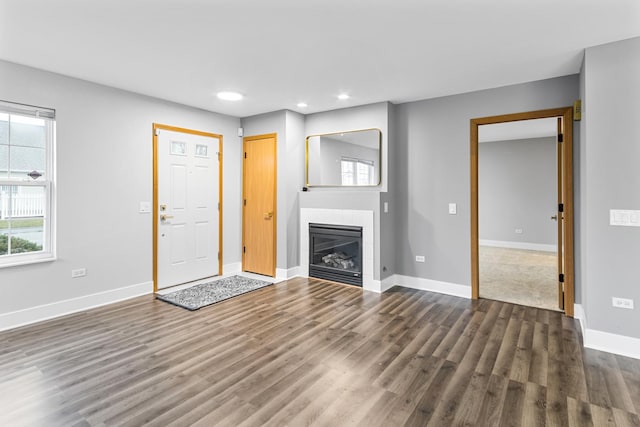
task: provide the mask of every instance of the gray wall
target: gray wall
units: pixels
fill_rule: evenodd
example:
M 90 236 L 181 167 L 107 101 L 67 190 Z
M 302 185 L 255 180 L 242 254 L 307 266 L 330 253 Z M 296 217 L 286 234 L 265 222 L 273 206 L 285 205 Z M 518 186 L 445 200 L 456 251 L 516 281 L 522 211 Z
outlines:
M 549 218 L 557 212 L 557 181 L 556 142 L 554 137 L 519 140 L 484 142 L 479 144 L 479 238 L 488 240 L 551 245 L 557 245 L 557 223 Z M 522 229 L 522 234 L 516 234 L 514 229 Z
M 582 274 L 586 263 L 585 233 L 586 231 L 585 225 L 586 199 L 584 195 L 586 157 L 584 148 L 585 138 L 584 139 L 586 122 L 583 115 L 582 120 L 578 122 L 578 126 L 574 126 L 575 137 L 573 158 L 574 162 L 574 203 L 575 207 L 574 224 L 574 250 L 575 296 L 575 301 L 585 307 L 587 295 L 584 291 L 587 287 L 588 278 Z M 579 92 L 584 110 L 585 81 L 584 77 L 584 57 L 579 78 Z
M 640 227 L 609 226 L 609 209 L 631 209 L 640 210 L 640 128 L 638 124 L 640 105 L 640 37 L 586 49 L 583 71 L 584 85 L 583 102 L 583 138 L 585 142 L 581 153 L 582 167 L 581 173 L 582 185 L 580 232 L 584 239 L 581 277 L 588 278 L 586 285 L 586 297 L 584 306 L 589 328 L 633 337 L 640 338 L 640 237 Z M 611 297 L 632 298 L 635 302 L 635 310 L 616 309 L 611 306 Z
M 377 128 L 381 130 L 382 134 L 382 149 L 381 156 L 382 160 L 381 171 L 381 184 L 376 187 L 361 188 L 357 191 L 387 191 L 388 169 L 387 155 L 389 135 L 388 130 L 389 126 L 388 117 L 388 112 L 390 103 L 384 102 L 361 106 L 311 114 L 305 116 L 305 132 L 306 136 L 372 128 Z M 314 191 L 335 191 L 335 189 L 318 189 Z
M 381 208 L 381 192 L 387 191 L 387 184 L 390 180 L 388 173 L 387 151 L 390 138 L 389 131 L 389 111 L 391 107 L 390 103 L 385 102 L 307 115 L 305 119 L 305 135 L 314 135 L 361 129 L 376 128 L 380 129 L 382 133 L 382 146 L 381 185 L 376 187 L 336 188 L 330 188 L 310 187 L 308 192 L 299 193 L 301 208 L 317 208 L 370 210 L 374 211 L 374 280 L 381 280 L 381 246 L 393 246 L 391 241 L 381 241 L 381 220 L 380 216 Z
M 223 189 L 223 213 L 224 229 L 223 260 L 225 264 L 240 261 L 240 181 L 241 148 L 236 133 L 238 119 L 191 108 L 6 62 L 0 60 L 0 99 L 57 109 L 57 261 L 0 269 L 0 314 L 152 281 L 152 215 L 138 213 L 139 201 L 152 201 L 152 126 L 154 122 L 222 134 L 224 138 Z M 71 279 L 71 269 L 87 267 L 87 277 Z
M 388 146 L 386 162 L 388 166 L 388 192 L 380 192 L 380 203 L 379 207 L 380 217 L 380 278 L 384 279 L 396 273 L 396 249 L 395 244 L 397 225 L 400 218 L 398 214 L 399 210 L 396 196 L 398 193 L 398 176 L 404 172 L 396 169 L 398 153 L 396 146 L 396 114 L 397 106 L 389 103 L 387 112 L 388 128 Z M 384 212 L 384 206 L 386 202 L 389 211 Z
M 405 275 L 470 286 L 470 119 L 481 117 L 559 107 L 570 106 L 578 96 L 578 75 L 563 77 L 398 105 L 394 146 L 398 156 L 395 165 L 390 166 L 398 180 L 396 205 L 399 210 L 397 223 L 396 246 L 396 272 Z M 448 205 L 451 201 L 458 204 L 458 215 L 448 215 Z M 415 263 L 415 255 L 425 255 L 426 263 Z
M 241 122 L 244 129 L 244 136 L 251 136 L 272 133 L 277 133 L 277 256 L 276 267 L 280 269 L 286 269 L 298 266 L 298 233 L 297 229 L 299 222 L 298 193 L 304 185 L 304 161 L 305 157 L 304 122 L 304 116 L 294 112 L 283 110 L 280 111 L 243 118 Z
M 247 137 L 265 134 L 276 133 L 277 137 L 277 223 L 276 225 L 277 231 L 276 267 L 283 269 L 287 268 L 287 236 L 286 193 L 285 189 L 286 183 L 286 111 L 285 110 L 248 117 L 241 120 L 241 124 L 244 130 L 244 136 Z
M 299 258 L 299 195 L 305 182 L 305 172 L 304 168 L 305 154 L 305 117 L 301 114 L 289 111 L 286 112 L 287 155 L 287 175 L 286 188 L 287 200 L 286 204 L 287 226 L 287 265 L 289 269 L 300 265 Z

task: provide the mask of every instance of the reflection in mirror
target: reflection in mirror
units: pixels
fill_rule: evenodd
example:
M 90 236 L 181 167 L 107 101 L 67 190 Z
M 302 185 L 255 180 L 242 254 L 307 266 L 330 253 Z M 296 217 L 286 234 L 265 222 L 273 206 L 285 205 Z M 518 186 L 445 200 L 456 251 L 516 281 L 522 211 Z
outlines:
M 377 186 L 380 182 L 380 165 L 381 133 L 380 129 L 367 129 L 347 132 L 308 136 L 306 145 L 307 155 L 307 175 L 306 186 Z

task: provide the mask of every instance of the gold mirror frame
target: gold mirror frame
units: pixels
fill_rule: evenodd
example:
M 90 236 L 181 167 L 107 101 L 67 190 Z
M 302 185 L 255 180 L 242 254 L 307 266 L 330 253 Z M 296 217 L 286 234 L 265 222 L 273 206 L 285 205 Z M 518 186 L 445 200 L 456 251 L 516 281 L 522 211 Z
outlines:
M 314 134 L 306 136 L 305 145 L 305 186 L 314 188 L 323 187 L 334 187 L 338 188 L 342 187 L 353 188 L 359 188 L 376 187 L 380 185 L 382 181 L 382 131 L 378 128 L 368 128 L 364 129 L 361 129 L 346 131 L 321 134 Z M 309 182 L 309 139 L 315 137 L 327 137 L 337 135 L 350 134 L 360 132 L 367 132 L 369 131 L 377 131 L 378 138 L 378 144 L 377 148 L 378 152 L 377 161 L 377 165 L 374 165 L 374 168 L 377 172 L 377 181 L 375 184 L 363 185 L 351 184 L 353 185 L 331 184 L 314 184 Z

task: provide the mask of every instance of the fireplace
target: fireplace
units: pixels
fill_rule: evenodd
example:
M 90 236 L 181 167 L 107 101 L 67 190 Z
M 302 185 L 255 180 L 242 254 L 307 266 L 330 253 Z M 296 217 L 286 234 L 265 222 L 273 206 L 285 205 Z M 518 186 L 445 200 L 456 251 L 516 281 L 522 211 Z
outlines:
M 309 223 L 309 276 L 353 285 L 362 286 L 362 227 L 353 226 L 336 225 Z

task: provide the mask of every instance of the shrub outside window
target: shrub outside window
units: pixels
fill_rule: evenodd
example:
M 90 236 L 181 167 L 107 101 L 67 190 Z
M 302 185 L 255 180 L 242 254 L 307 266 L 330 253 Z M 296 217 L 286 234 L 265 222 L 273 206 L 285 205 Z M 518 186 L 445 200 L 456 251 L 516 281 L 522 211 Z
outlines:
M 54 158 L 55 136 L 55 114 L 54 110 L 5 102 L 0 102 L 0 267 L 4 267 L 51 260 L 55 259 L 54 224 Z

